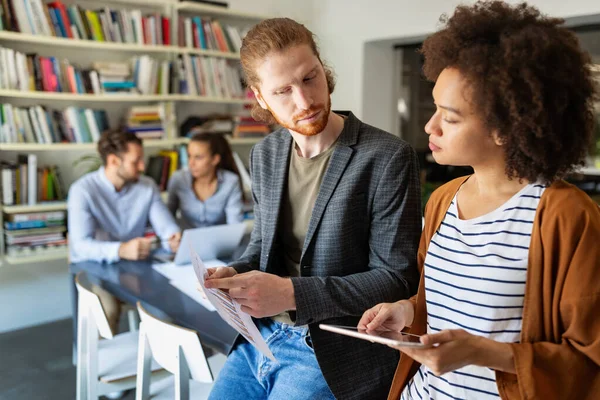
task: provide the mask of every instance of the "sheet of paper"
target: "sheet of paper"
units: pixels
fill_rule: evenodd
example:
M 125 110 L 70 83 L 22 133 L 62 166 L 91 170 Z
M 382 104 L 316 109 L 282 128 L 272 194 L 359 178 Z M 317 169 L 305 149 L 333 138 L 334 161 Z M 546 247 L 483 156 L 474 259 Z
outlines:
M 193 299 L 198 303 L 210 311 L 214 312 L 216 309 L 207 298 L 204 297 L 199 288 L 199 284 L 195 278 L 191 280 L 179 281 L 171 281 L 170 284 L 185 294 Z
M 191 263 L 190 264 L 176 265 L 172 263 L 163 263 L 153 264 L 152 268 L 171 281 L 191 280 L 195 280 L 195 275 L 193 267 Z M 222 266 L 226 265 L 225 263 L 219 260 L 211 260 L 204 263 L 207 268 Z
M 194 270 L 192 264 L 176 265 L 173 263 L 159 263 L 151 265 L 153 269 L 168 279 L 170 284 L 191 298 L 204 307 L 211 311 L 216 311 L 215 307 L 205 298 L 199 290 Z M 211 260 L 204 263 L 208 268 L 226 265 L 225 263 L 219 260 Z
M 219 289 L 205 289 L 204 290 L 208 299 L 214 306 L 221 317 L 230 325 L 267 357 L 276 362 L 276 360 L 274 356 L 256 326 L 250 315 L 241 310 L 241 305 L 231 298 L 229 294 Z M 199 282 L 204 287 L 205 278 L 207 275 L 207 268 L 195 251 L 191 248 L 191 254 L 193 267 Z
M 194 274 L 193 266 L 190 264 L 180 265 L 178 266 L 173 263 L 163 263 L 161 264 L 153 264 L 152 268 L 171 281 L 177 281 L 193 279 L 195 275 Z

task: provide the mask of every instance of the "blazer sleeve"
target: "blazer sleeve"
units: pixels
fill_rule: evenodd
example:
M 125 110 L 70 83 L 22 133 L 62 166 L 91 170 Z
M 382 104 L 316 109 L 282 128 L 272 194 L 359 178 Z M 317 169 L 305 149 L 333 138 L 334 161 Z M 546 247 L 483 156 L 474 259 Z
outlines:
M 524 339 L 523 343 L 512 344 L 519 393 L 506 393 L 502 398 L 545 399 L 596 399 L 600 394 L 600 319 L 597 314 L 600 307 L 600 214 L 599 207 L 582 193 L 571 200 L 574 204 L 569 207 L 568 200 L 554 205 L 563 209 L 556 217 L 542 219 L 540 231 L 544 270 L 553 272 L 549 276 L 537 277 L 535 284 L 544 286 L 544 293 L 553 290 L 552 303 L 557 303 L 556 308 L 552 306 L 552 319 L 556 319 L 551 328 L 545 329 L 555 332 L 556 342 L 539 341 Z M 497 372 L 498 385 L 502 394 L 502 381 L 511 379 L 510 374 Z M 572 212 L 573 208 L 581 211 Z
M 256 166 L 254 161 L 255 147 L 253 147 L 250 153 L 250 171 L 252 182 L 252 196 L 254 204 L 254 224 L 249 243 L 243 255 L 236 261 L 228 265 L 233 268 L 239 273 L 249 272 L 250 271 L 260 269 L 260 260 L 262 243 L 261 228 L 261 216 L 259 200 L 260 198 L 260 181 L 257 179 L 259 174 L 256 173 Z
M 417 250 L 421 228 L 421 199 L 417 157 L 413 149 L 404 144 L 392 156 L 381 174 L 375 192 L 370 220 L 369 263 L 364 272 L 343 276 L 291 278 L 294 287 L 296 302 L 296 325 L 302 325 L 337 317 L 362 315 L 365 309 L 382 302 L 389 302 L 408 298 L 416 293 L 419 279 L 416 261 Z

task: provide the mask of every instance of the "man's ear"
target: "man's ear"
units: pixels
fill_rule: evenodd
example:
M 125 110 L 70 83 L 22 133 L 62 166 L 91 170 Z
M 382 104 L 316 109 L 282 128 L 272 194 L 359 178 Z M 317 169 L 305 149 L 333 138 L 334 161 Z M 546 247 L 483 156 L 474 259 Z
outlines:
M 252 86 L 251 85 L 251 90 L 252 90 L 258 102 L 261 107 L 262 108 L 266 110 L 268 109 L 267 105 L 262 96 L 260 92 L 256 87 Z
M 120 161 L 119 157 L 115 154 L 108 154 L 106 158 L 106 166 L 110 166 L 110 167 L 114 166 L 118 167 L 120 165 Z

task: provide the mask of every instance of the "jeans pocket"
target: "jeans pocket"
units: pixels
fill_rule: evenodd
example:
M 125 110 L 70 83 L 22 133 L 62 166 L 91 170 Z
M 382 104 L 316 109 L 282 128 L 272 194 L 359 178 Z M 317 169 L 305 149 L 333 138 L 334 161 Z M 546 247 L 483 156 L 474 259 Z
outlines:
M 304 343 L 311 352 L 314 352 L 314 349 L 311 336 L 310 335 L 306 335 L 303 337 L 303 341 Z

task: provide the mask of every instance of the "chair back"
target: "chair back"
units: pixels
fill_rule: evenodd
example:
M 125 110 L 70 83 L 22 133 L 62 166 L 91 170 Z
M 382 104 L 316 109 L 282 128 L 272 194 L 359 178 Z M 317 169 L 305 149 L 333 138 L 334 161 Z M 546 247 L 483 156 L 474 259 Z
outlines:
M 139 302 L 137 306 L 144 332 L 146 336 L 153 358 L 160 366 L 173 374 L 177 375 L 177 371 L 181 371 L 180 365 L 180 353 L 185 359 L 189 371 L 190 376 L 186 379 L 192 379 L 199 382 L 210 383 L 214 381 L 213 376 L 196 331 L 184 328 L 161 320 L 157 318 L 144 309 Z
M 106 315 L 100 301 L 99 297 L 93 292 L 91 283 L 86 273 L 82 271 L 76 275 L 75 281 L 79 296 L 78 303 L 78 318 L 85 318 L 90 319 L 92 316 L 95 325 L 101 337 L 105 339 L 112 339 L 113 335 Z

